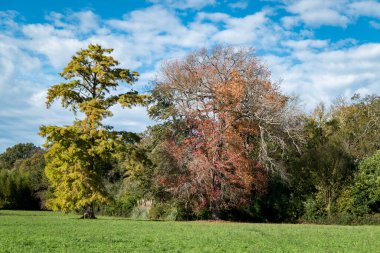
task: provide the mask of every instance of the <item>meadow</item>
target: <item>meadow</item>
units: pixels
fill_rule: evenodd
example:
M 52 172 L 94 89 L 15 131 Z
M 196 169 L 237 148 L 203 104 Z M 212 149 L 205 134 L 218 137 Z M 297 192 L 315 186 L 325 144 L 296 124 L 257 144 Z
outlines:
M 58 213 L 38 211 L 11 211 L 1 210 L 0 215 L 0 252 L 144 252 L 380 252 L 380 226 L 343 226 L 299 224 L 261 224 L 199 221 L 187 222 L 161 221 L 142 221 L 111 217 L 99 217 L 95 220 L 80 220 L 77 215 L 65 215 Z

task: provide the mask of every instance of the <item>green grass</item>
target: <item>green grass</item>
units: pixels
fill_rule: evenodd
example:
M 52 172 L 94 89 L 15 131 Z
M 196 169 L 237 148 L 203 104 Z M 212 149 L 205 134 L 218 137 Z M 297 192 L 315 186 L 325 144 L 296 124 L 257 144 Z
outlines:
M 176 222 L 138 221 L 107 217 L 100 217 L 96 220 L 80 220 L 78 216 L 47 212 L 11 211 L 0 211 L 0 252 L 140 252 L 372 252 L 380 252 L 380 226 L 335 226 L 313 225 L 265 224 L 198 222 Z

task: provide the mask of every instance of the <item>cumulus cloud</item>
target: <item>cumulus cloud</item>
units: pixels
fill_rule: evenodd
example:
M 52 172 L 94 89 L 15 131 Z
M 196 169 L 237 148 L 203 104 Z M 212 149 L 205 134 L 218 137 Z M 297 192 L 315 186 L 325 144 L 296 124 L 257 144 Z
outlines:
M 282 86 L 285 91 L 290 94 L 299 94 L 309 110 L 314 106 L 321 101 L 329 103 L 337 97 L 344 95 L 349 97 L 356 93 L 380 93 L 380 87 L 377 82 L 380 76 L 376 70 L 380 63 L 380 44 L 373 43 L 336 50 L 331 50 L 327 49 L 319 51 L 313 51 L 314 46 L 309 41 L 299 42 L 288 41 L 287 44 L 292 45 L 296 45 L 294 52 L 285 61 L 280 57 L 266 58 L 267 62 L 272 65 L 281 65 L 281 67 L 272 69 L 276 77 L 282 79 Z M 317 47 L 328 42 L 317 42 Z M 298 50 L 301 43 L 303 50 Z
M 380 18 L 380 3 L 377 1 L 357 1 L 350 3 L 348 6 L 348 11 L 351 15 L 358 16 L 364 16 L 371 17 Z
M 95 14 L 91 11 L 81 11 L 79 12 L 72 12 L 65 15 L 61 13 L 55 12 L 50 13 L 46 16 L 46 20 L 51 22 L 53 26 L 58 28 L 62 28 L 67 31 L 70 31 L 77 34 L 84 33 L 84 34 L 88 33 L 101 31 L 100 26 L 100 18 Z
M 179 9 L 201 9 L 209 5 L 215 5 L 217 1 L 213 0 L 148 0 L 148 2 L 155 4 L 161 4 L 168 7 Z
M 227 5 L 231 8 L 236 9 L 246 9 L 248 6 L 248 2 L 246 1 L 239 1 L 237 2 L 230 3 Z
M 294 15 L 289 16 L 289 15 L 282 18 L 283 25 L 288 28 L 302 24 L 312 27 L 317 27 L 327 25 L 345 27 L 350 23 L 354 22 L 358 17 L 365 17 L 380 18 L 380 2 L 373 0 L 333 0 L 335 1 L 327 0 L 280 0 L 284 5 L 285 10 L 289 13 Z
M 214 33 L 210 37 L 213 42 L 240 45 L 249 45 L 262 50 L 276 50 L 276 46 L 283 36 L 287 36 L 285 31 L 277 24 L 271 20 L 270 16 L 272 12 L 268 8 L 261 11 L 241 17 L 235 17 L 221 13 L 202 13 L 198 14 L 198 20 L 206 20 L 218 23 L 222 25 L 221 29 Z
M 348 0 L 336 0 L 332 1 L 328 0 L 285 0 L 284 2 L 286 7 L 284 8 L 290 13 L 295 15 L 293 16 L 288 16 L 283 18 L 283 21 L 286 26 L 289 27 L 299 24 L 301 22 L 307 25 L 317 27 L 317 26 L 326 25 L 341 26 L 345 27 L 348 23 L 350 19 L 344 14 L 345 6 Z

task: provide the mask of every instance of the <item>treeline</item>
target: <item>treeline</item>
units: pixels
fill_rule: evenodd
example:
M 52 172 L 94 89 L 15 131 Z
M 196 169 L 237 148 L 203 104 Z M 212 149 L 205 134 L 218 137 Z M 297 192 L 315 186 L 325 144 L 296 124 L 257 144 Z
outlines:
M 48 105 L 58 98 L 67 109 L 84 112 L 84 119 L 75 121 L 72 126 L 42 126 L 40 134 L 48 139 L 43 150 L 30 144 L 19 144 L 0 154 L 0 208 L 45 209 L 82 212 L 94 218 L 94 212 L 138 218 L 191 220 L 196 219 L 217 219 L 264 222 L 377 223 L 380 219 L 380 97 L 374 95 L 363 97 L 356 95 L 350 100 L 338 99 L 328 108 L 321 104 L 309 115 L 302 111 L 296 99 L 282 94 L 277 84 L 271 81 L 269 71 L 254 55 L 251 50 L 220 46 L 195 52 L 182 59 L 165 63 L 150 95 L 140 95 L 134 90 L 118 95 L 109 91 L 117 87 L 119 81 L 132 84 L 137 79 L 138 73 L 116 68 L 118 63 L 108 54 L 112 51 L 96 45 L 90 45 L 88 49 L 79 51 L 61 74 L 68 82 L 52 86 L 48 93 Z M 139 104 L 146 106 L 150 116 L 158 122 L 139 135 L 113 129 L 102 124 L 102 119 L 112 115 L 108 108 L 117 103 L 129 107 Z

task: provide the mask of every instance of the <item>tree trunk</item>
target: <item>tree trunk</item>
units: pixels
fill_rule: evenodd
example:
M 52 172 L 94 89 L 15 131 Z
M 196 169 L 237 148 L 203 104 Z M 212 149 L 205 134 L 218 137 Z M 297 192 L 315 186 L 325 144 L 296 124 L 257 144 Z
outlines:
M 220 210 L 218 209 L 213 208 L 212 213 L 212 220 L 220 220 Z
M 220 209 L 218 204 L 216 200 L 214 200 L 213 202 L 212 200 L 211 209 L 211 216 L 212 220 L 218 220 L 222 219 L 220 217 Z
M 84 219 L 96 219 L 93 206 L 92 204 L 88 206 L 83 215 L 81 218 Z

